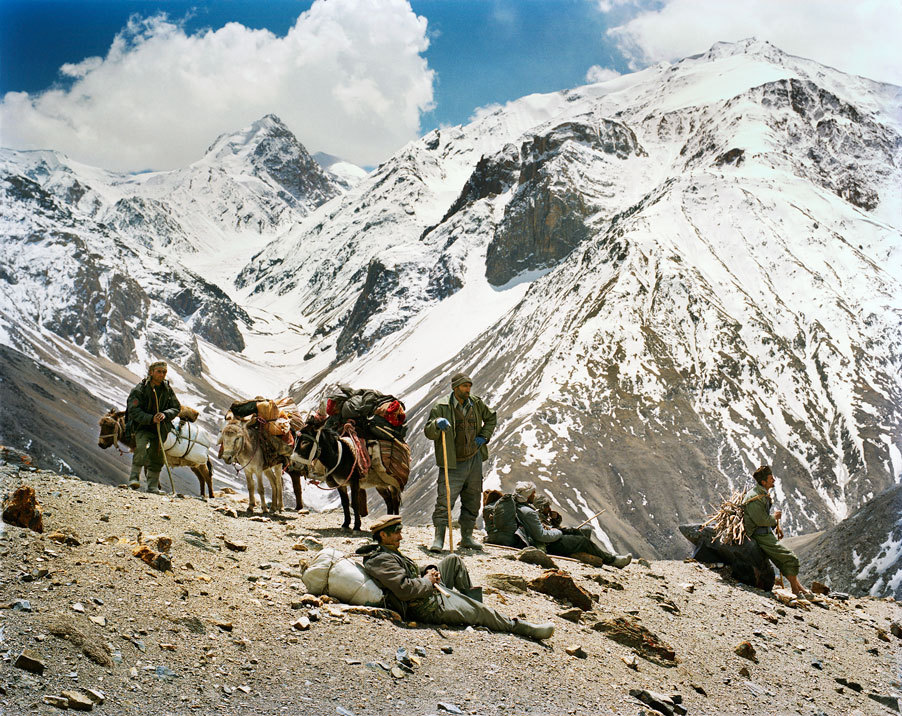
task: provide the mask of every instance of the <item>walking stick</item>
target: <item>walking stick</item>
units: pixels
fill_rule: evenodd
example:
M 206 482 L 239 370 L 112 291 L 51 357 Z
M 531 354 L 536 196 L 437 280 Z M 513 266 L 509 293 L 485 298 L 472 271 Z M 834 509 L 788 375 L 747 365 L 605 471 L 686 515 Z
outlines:
M 592 516 L 580 523 L 575 529 L 578 529 L 585 525 L 589 522 L 597 517 L 601 514 L 606 511 L 606 508 L 603 508 Z
M 165 450 L 164 451 L 160 428 L 160 424 L 156 422 L 156 428 L 160 447 L 164 462 L 170 482 L 171 488 L 171 494 L 175 495 L 174 483 Z M 154 395 L 157 411 L 158 414 L 160 411 L 158 397 L 155 389 L 151 388 Z
M 441 431 L 444 468 L 444 476 L 446 491 L 446 500 L 448 516 L 449 536 L 449 551 L 454 552 L 453 532 L 450 491 L 448 468 L 446 440 L 445 431 Z

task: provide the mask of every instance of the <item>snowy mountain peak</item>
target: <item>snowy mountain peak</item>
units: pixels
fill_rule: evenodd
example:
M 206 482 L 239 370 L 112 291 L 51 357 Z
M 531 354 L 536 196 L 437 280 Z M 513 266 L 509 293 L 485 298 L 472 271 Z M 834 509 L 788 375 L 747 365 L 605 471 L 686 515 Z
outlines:
M 231 156 L 251 156 L 260 144 L 275 138 L 283 139 L 289 143 L 300 144 L 279 117 L 274 114 L 268 114 L 238 131 L 221 134 L 211 145 L 205 153 L 205 158 L 221 160 Z

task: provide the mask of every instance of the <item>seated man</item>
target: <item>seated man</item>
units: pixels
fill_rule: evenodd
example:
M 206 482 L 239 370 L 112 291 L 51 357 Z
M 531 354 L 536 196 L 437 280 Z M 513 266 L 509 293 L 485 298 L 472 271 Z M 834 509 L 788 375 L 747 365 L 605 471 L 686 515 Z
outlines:
M 442 559 L 437 567 L 432 565 L 420 570 L 412 560 L 400 553 L 399 547 L 402 537 L 401 516 L 391 515 L 371 525 L 375 545 L 367 545 L 357 550 L 357 554 L 364 554 L 364 569 L 386 592 L 385 606 L 400 613 L 403 618 L 429 623 L 444 624 L 452 626 L 483 626 L 492 631 L 512 633 L 537 639 L 547 639 L 554 633 L 554 624 L 534 624 L 508 617 L 466 595 L 473 592 L 469 575 L 463 560 L 457 555 L 452 554 Z
M 551 508 L 551 499 L 545 495 L 536 494 L 532 503 L 538 513 L 543 524 L 547 527 L 556 528 L 560 528 L 562 523 L 562 515 Z
M 799 563 L 797 556 L 782 544 L 773 533 L 783 513 L 779 510 L 770 515 L 772 504 L 769 492 L 776 482 L 770 466 L 765 465 L 758 468 L 753 475 L 756 485 L 743 499 L 743 525 L 747 536 L 756 542 L 765 554 L 789 582 L 793 593 L 797 595 L 811 594 L 798 581 Z
M 623 568 L 631 562 L 633 555 L 614 555 L 606 551 L 593 540 L 590 528 L 580 529 L 569 529 L 547 528 L 543 525 L 539 515 L 532 503 L 535 498 L 536 488 L 533 482 L 518 482 L 514 492 L 514 497 L 518 507 L 518 520 L 533 545 L 552 555 L 569 557 L 574 554 L 583 553 L 599 557 L 605 565 Z

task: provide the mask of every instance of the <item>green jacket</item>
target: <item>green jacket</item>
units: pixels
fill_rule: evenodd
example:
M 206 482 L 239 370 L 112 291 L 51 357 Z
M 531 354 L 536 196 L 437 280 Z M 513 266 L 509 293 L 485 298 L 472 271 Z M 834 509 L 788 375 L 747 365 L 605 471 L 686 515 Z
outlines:
M 157 401 L 159 401 L 159 411 L 167 417 L 160 425 L 160 431 L 163 436 L 167 435 L 172 429 L 172 421 L 177 417 L 181 407 L 169 382 L 164 380 L 162 384 L 154 390 L 151 386 L 149 378 L 144 378 L 130 393 L 127 401 L 126 434 L 144 432 L 157 433 L 152 419 L 157 412 Z M 157 394 L 155 399 L 154 392 Z
M 755 487 L 746 494 L 743 500 L 743 523 L 746 534 L 751 538 L 758 527 L 771 528 L 775 527 L 777 523 L 775 519 L 770 513 L 772 502 L 767 490 L 760 485 L 756 483 Z
M 414 612 L 422 610 L 433 611 L 438 606 L 435 599 L 436 591 L 430 579 L 420 575 L 421 571 L 415 563 L 397 550 L 387 548 L 381 545 L 365 545 L 356 552 L 365 555 L 363 559 L 364 571 L 386 591 L 385 603 L 387 607 L 396 611 L 405 619 L 411 607 Z
M 443 467 L 442 432 L 436 426 L 436 419 L 445 418 L 452 424 L 446 440 L 448 460 L 448 469 L 456 468 L 456 455 L 454 446 L 455 416 L 451 401 L 455 399 L 452 393 L 437 401 L 431 410 L 429 418 L 424 427 L 424 433 L 426 437 L 434 441 L 436 463 L 439 467 Z M 471 395 L 470 399 L 473 403 L 476 416 L 476 428 L 477 436 L 483 437 L 488 443 L 497 425 L 497 415 L 485 405 L 481 398 Z M 487 445 L 482 445 L 479 450 L 481 461 L 486 461 L 489 455 Z

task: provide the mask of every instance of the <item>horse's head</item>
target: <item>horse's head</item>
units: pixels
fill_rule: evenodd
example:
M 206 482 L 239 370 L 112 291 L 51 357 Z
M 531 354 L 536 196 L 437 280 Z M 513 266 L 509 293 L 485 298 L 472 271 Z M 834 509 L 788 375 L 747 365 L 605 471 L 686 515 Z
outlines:
M 114 445 L 122 435 L 124 431 L 124 411 L 117 411 L 111 407 L 108 413 L 101 417 L 99 421 L 99 425 L 100 431 L 98 441 L 98 446 L 102 449 L 106 449 Z
M 221 447 L 220 457 L 228 464 L 232 464 L 236 461 L 244 446 L 247 435 L 245 426 L 240 420 L 234 419 L 229 413 L 226 424 L 223 428 L 218 440 Z

